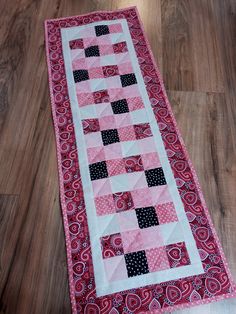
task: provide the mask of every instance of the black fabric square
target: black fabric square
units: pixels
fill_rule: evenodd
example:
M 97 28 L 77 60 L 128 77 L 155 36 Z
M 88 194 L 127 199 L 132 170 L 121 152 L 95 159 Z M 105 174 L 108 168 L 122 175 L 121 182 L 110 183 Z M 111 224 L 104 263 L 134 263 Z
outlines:
M 149 273 L 147 258 L 144 250 L 136 252 L 125 254 L 125 256 L 124 254 L 127 271 L 128 277 L 132 277 L 135 276 Z
M 158 168 L 147 170 L 145 170 L 145 174 L 148 185 L 148 187 L 156 186 L 161 185 L 165 185 L 167 184 L 165 178 L 164 173 L 162 168 Z
M 109 27 L 106 25 L 97 25 L 99 26 L 95 26 L 95 32 L 97 37 L 103 35 L 109 34 Z
M 119 137 L 117 129 L 112 129 L 108 130 L 105 130 L 101 131 L 102 138 L 104 146 L 107 145 L 117 142 L 119 142 Z
M 88 71 L 86 70 L 76 70 L 72 72 L 74 73 L 73 74 L 75 83 L 82 81 L 90 79 L 89 78 Z
M 150 206 L 150 207 L 139 208 L 135 209 L 138 222 L 139 226 L 141 229 L 159 225 L 159 223 L 156 212 L 154 207 Z
M 114 114 L 118 114 L 125 113 L 129 112 L 128 104 L 126 100 L 127 99 L 122 99 L 117 101 L 111 102 L 112 109 Z
M 108 173 L 106 163 L 107 162 L 104 161 L 95 163 L 89 165 L 89 168 L 91 180 L 95 180 L 99 179 L 106 178 L 108 177 Z
M 85 56 L 87 57 L 100 56 L 99 48 L 96 44 L 95 46 L 91 46 L 85 49 Z
M 132 74 L 125 74 L 120 76 L 120 80 L 121 80 L 122 87 L 125 87 L 131 85 L 138 83 L 137 82 L 135 75 L 136 74 L 130 73 Z

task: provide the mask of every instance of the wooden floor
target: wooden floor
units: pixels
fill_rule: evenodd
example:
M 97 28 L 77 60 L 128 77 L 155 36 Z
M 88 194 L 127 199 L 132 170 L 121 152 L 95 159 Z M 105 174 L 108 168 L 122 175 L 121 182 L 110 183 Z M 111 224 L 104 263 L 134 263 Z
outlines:
M 68 290 L 66 261 L 63 229 L 60 211 L 55 141 L 50 108 L 45 54 L 43 21 L 47 18 L 76 15 L 96 10 L 121 8 L 132 5 L 137 5 L 155 56 L 158 61 L 173 109 L 192 160 L 195 166 L 213 219 L 234 277 L 236 279 L 236 139 L 236 0 L 162 0 L 129 0 L 106 1 L 76 0 L 18 0 L 10 1 L 0 0 L 0 18 L 1 22 L 0 35 L 0 313 L 25 314 L 70 313 L 70 304 Z M 233 299 L 226 301 L 191 309 L 179 313 L 236 313 L 236 303 Z

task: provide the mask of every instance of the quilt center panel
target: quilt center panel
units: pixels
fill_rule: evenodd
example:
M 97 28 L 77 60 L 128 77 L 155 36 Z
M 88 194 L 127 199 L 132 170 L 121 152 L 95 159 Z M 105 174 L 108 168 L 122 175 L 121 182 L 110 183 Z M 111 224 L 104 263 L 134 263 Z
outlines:
M 126 20 L 122 20 L 97 22 L 82 26 L 61 30 L 66 73 L 77 143 L 92 251 L 97 297 L 115 292 L 198 274 L 204 272 L 196 246 L 177 188 L 146 90 L 145 81 L 140 70 Z

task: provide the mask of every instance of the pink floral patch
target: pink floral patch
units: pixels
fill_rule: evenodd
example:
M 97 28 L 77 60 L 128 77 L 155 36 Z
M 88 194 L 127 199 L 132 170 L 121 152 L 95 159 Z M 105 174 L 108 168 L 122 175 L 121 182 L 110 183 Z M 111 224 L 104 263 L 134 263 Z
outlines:
M 130 192 L 121 192 L 113 194 L 113 198 L 114 198 L 116 212 L 118 212 L 130 210 L 134 209 L 134 205 L 132 197 Z
M 101 91 L 97 91 L 93 93 L 94 101 L 95 104 L 107 102 L 109 102 L 109 98 L 108 91 L 106 90 L 99 90 Z
M 154 272 L 170 268 L 170 267 L 166 252 L 164 247 L 157 247 L 159 248 L 154 248 L 146 250 L 146 255 L 148 263 L 148 267 L 150 272 Z
M 119 75 L 119 73 L 118 66 L 116 65 L 106 65 L 108 66 L 103 66 L 102 68 L 104 76 L 105 77 L 109 77 L 117 75 Z
M 98 119 L 84 119 L 83 121 L 82 119 L 82 123 L 84 134 L 100 131 L 100 127 Z
M 137 156 L 132 156 L 124 158 L 125 166 L 127 173 L 133 172 L 142 171 L 144 170 L 141 156 L 139 155 L 135 155 Z
M 123 245 L 121 235 L 120 233 L 116 233 L 111 235 L 102 237 L 100 238 L 102 250 L 102 255 L 104 259 L 107 258 L 109 258 L 115 256 L 119 256 L 124 254 Z
M 69 42 L 70 49 L 82 49 L 84 48 L 83 39 L 75 39 L 77 40 L 73 40 Z
M 160 224 L 163 224 L 178 221 L 177 215 L 175 209 L 173 202 L 167 202 L 167 203 L 156 205 L 155 207 L 158 218 Z
M 190 264 L 190 260 L 187 251 L 187 249 L 184 242 L 179 242 L 179 243 L 167 245 L 166 247 L 166 251 L 170 266 L 172 268 L 188 265 Z
M 136 136 L 137 139 L 141 139 L 152 136 L 152 134 L 151 129 L 149 123 L 144 123 L 135 125 L 134 124 L 134 128 Z
M 110 214 L 115 213 L 115 206 L 112 194 L 107 194 L 109 195 L 106 195 L 98 197 L 95 198 L 95 203 L 96 211 L 98 216 L 106 215 Z
M 115 159 L 111 160 L 107 160 L 106 163 L 109 176 L 120 175 L 118 174 L 126 173 L 126 170 L 125 165 L 123 159 Z
M 127 46 L 125 41 L 123 42 L 121 42 L 113 44 L 113 50 L 115 54 L 127 52 L 128 51 Z

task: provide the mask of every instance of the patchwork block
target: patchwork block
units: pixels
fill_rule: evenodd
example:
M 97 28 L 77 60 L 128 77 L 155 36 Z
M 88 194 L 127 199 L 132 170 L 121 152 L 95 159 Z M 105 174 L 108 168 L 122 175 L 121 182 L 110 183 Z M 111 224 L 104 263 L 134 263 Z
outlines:
M 96 26 L 95 27 L 95 32 L 96 36 L 100 36 L 104 35 L 109 34 L 109 29 L 108 25 L 98 25 Z
M 94 194 L 95 197 L 99 196 L 103 196 L 108 194 L 112 194 L 111 184 L 109 179 L 107 178 L 103 178 L 105 179 L 101 179 L 92 181 L 93 190 Z
M 125 260 L 124 256 L 117 256 L 113 257 L 104 259 L 104 264 L 106 276 L 108 281 L 114 282 L 114 281 L 126 279 L 128 278 L 126 267 Z
M 141 97 L 135 97 L 131 98 L 127 98 L 127 100 L 128 106 L 130 111 L 138 110 L 139 109 L 143 109 L 144 107 L 143 101 L 142 101 Z
M 73 74 L 75 83 L 87 80 L 89 79 L 88 70 L 82 69 L 81 70 L 77 70 L 73 71 Z
M 86 119 L 82 120 L 82 123 L 84 134 L 93 133 L 91 132 L 96 132 L 100 131 L 100 127 L 98 119 Z
M 108 26 L 109 28 L 109 32 L 112 33 L 121 33 L 123 32 L 122 27 L 123 26 L 119 23 L 114 23 L 116 24 L 112 24 Z
M 109 97 L 111 102 L 113 102 L 124 98 L 124 92 L 123 88 L 113 88 L 109 89 Z
M 106 158 L 106 160 L 121 158 L 122 158 L 122 153 L 121 146 L 119 142 L 111 144 L 110 145 L 104 146 L 104 150 Z
M 106 163 L 107 162 L 103 161 L 101 162 L 97 162 L 89 165 L 89 168 L 91 180 L 96 180 L 108 177 L 108 173 Z
M 130 62 L 127 62 L 119 64 L 118 69 L 119 67 L 119 73 L 120 75 L 132 73 L 133 71 L 132 63 Z
M 85 57 L 89 57 L 100 56 L 99 48 L 98 45 L 93 45 L 95 46 L 92 46 L 85 48 Z
M 94 98 L 92 93 L 78 93 L 77 96 L 77 98 L 79 106 L 84 106 L 89 105 L 94 103 Z
M 102 138 L 103 144 L 104 146 L 114 143 L 119 142 L 119 137 L 117 129 L 108 129 L 110 130 L 105 130 L 101 131 Z
M 149 189 L 147 188 L 141 188 L 143 189 L 139 189 L 131 191 L 131 193 L 135 208 L 138 208 L 147 206 L 151 206 L 153 205 L 151 193 Z
M 126 173 L 126 169 L 125 167 L 124 160 L 122 159 L 114 159 L 112 160 L 107 160 L 106 163 L 109 176 L 112 176 L 124 173 Z
M 147 178 L 147 183 L 149 187 L 161 185 L 165 185 L 167 184 L 165 178 L 164 173 L 162 168 L 160 167 L 161 168 L 156 168 L 148 170 L 145 170 L 146 180 Z
M 157 226 L 159 223 L 156 213 L 155 208 L 151 206 L 149 207 L 137 208 L 135 209 L 139 226 L 141 229 L 146 228 L 153 226 Z
M 103 66 L 102 68 L 104 76 L 105 77 L 111 77 L 116 75 L 120 75 L 119 74 L 118 66 L 116 65 L 106 65 L 108 66 Z
M 120 141 L 133 141 L 137 138 L 136 137 L 133 126 L 131 125 L 129 126 L 121 127 L 118 129 L 118 133 L 119 135 Z
M 131 277 L 149 273 L 148 264 L 145 252 L 144 250 L 140 251 L 126 254 L 124 255 L 125 257 L 125 261 L 127 269 L 128 275 L 128 277 Z
M 115 120 L 114 116 L 110 115 L 112 116 L 105 116 L 100 118 L 99 120 L 100 130 L 102 130 L 113 129 L 115 125 Z
M 105 157 L 105 153 L 103 147 L 90 147 L 92 148 L 87 148 L 87 152 L 88 160 L 89 163 L 95 163 L 100 161 L 104 161 L 106 159 Z
M 104 259 L 116 256 L 124 255 L 123 246 L 121 235 L 120 233 L 116 233 L 108 236 L 101 237 L 100 242 L 101 240 L 102 255 Z
M 106 195 L 98 197 L 95 198 L 95 202 L 96 212 L 98 216 L 106 215 L 111 214 L 116 212 L 115 206 L 112 194 L 107 194 L 109 195 Z
M 104 76 L 103 72 L 102 67 L 95 67 L 88 69 L 88 74 L 90 79 L 103 78 Z
M 117 213 L 118 219 L 117 217 L 120 229 L 121 232 L 126 231 L 132 230 L 136 230 L 139 228 L 137 218 L 134 210 L 131 210 L 127 211 L 119 211 L 118 215 Z
M 138 230 L 134 230 L 123 232 L 121 234 L 122 240 L 124 253 L 129 253 L 139 251 L 143 249 L 142 237 L 141 234 L 140 230 L 136 229 Z
M 154 248 L 146 250 L 146 254 L 148 266 L 150 272 L 155 272 L 166 269 L 170 268 L 169 262 L 167 257 L 166 252 L 164 247 L 157 247 L 159 248 Z
M 113 44 L 113 50 L 115 54 L 124 53 L 128 51 L 126 42 L 124 41 L 122 42 L 120 42 Z
M 131 117 L 130 119 L 130 114 L 128 113 L 123 113 L 115 115 L 114 114 L 115 122 L 115 123 L 117 127 L 118 128 L 130 126 L 132 126 Z
M 111 103 L 112 109 L 114 114 L 120 114 L 129 112 L 128 104 L 127 103 L 126 99 L 122 99 L 112 102 Z
M 84 47 L 83 43 L 83 39 L 78 39 L 74 40 L 71 40 L 69 43 L 70 49 L 83 49 Z
M 124 192 L 114 193 L 113 196 L 115 207 L 116 212 L 118 212 L 130 210 L 134 209 L 134 205 L 132 197 L 130 192 L 126 191 L 128 192 Z
M 147 170 L 155 168 L 161 167 L 161 165 L 158 154 L 155 152 L 151 153 L 143 154 L 142 157 L 142 161 L 144 169 Z
M 120 76 L 122 87 L 125 87 L 130 85 L 137 84 L 137 82 L 136 77 L 134 73 L 130 73 L 128 74 L 120 75 Z
M 97 91 L 93 93 L 94 103 L 97 104 L 102 103 L 109 102 L 109 98 L 108 91 L 106 90 L 101 90 Z
M 178 220 L 173 202 L 167 202 L 169 203 L 160 204 L 155 206 L 156 211 L 160 224 L 163 224 L 178 221 Z
M 166 246 L 166 251 L 168 260 L 171 268 L 179 267 L 181 266 L 188 265 L 190 264 L 190 260 L 188 254 L 187 249 L 184 242 L 178 242 L 180 243 L 171 244 Z
M 139 124 L 134 124 L 134 128 L 137 140 L 138 139 L 144 139 L 144 138 L 152 136 L 151 128 L 150 127 L 149 123 L 141 123 Z
M 137 156 L 132 156 L 124 158 L 125 167 L 127 172 L 129 173 L 131 172 L 142 171 L 144 170 L 142 162 L 142 159 L 140 155 L 135 155 Z
M 88 148 L 93 147 L 97 147 L 102 146 L 102 142 L 101 133 L 99 132 L 92 132 L 94 133 L 89 133 L 85 135 L 85 139 L 87 147 Z

